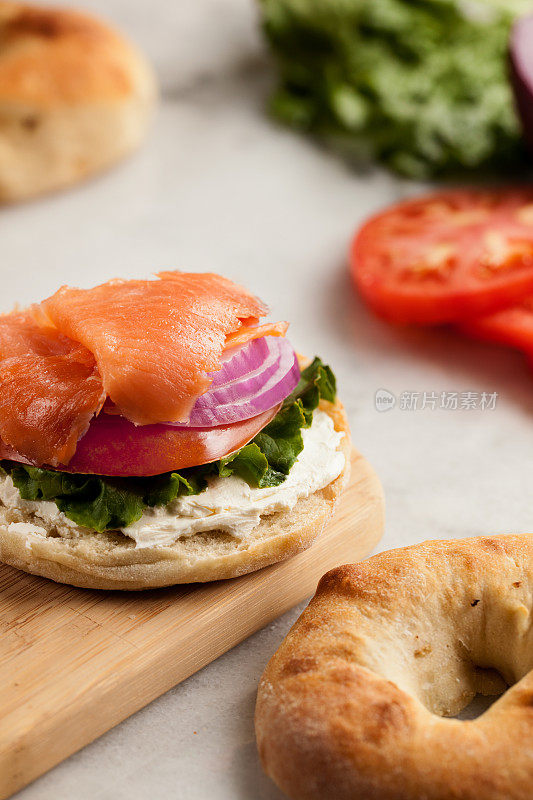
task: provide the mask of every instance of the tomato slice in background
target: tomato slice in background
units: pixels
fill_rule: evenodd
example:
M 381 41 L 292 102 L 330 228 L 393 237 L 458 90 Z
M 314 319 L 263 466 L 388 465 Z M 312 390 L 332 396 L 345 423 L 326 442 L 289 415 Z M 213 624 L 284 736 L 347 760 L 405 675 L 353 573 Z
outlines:
M 511 307 L 491 315 L 475 318 L 468 322 L 457 326 L 458 330 L 467 335 L 480 340 L 506 345 L 526 351 L 533 357 L 533 295 L 524 301 L 520 305 Z
M 533 291 L 533 188 L 446 191 L 399 203 L 374 216 L 362 226 L 352 242 L 350 261 L 352 278 L 364 299 L 378 314 L 394 322 L 421 324 L 435 324 L 468 320 L 475 316 L 486 315 L 516 304 Z
M 242 447 L 257 435 L 279 411 L 279 405 L 261 414 L 245 421 L 210 428 L 182 428 L 160 424 L 137 426 L 122 417 L 101 414 L 93 420 L 87 432 L 79 442 L 76 452 L 68 465 L 58 467 L 61 471 L 77 473 L 127 477 L 156 475 L 171 471 L 199 465 L 215 461 Z M 28 461 L 0 442 L 0 458 L 28 463 Z

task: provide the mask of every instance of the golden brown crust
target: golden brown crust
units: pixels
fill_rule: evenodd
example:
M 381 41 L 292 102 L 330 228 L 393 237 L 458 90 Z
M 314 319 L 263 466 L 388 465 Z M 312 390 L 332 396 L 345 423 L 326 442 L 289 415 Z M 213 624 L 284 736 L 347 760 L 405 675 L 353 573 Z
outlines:
M 533 782 L 533 672 L 533 629 L 531 623 L 533 599 L 533 535 L 521 535 L 429 542 L 380 554 L 360 564 L 338 567 L 321 579 L 316 594 L 267 667 L 260 684 L 256 713 L 257 742 L 264 769 L 293 800 L 517 800 L 530 800 Z M 437 716 L 457 714 L 477 693 L 497 694 L 505 688 L 504 680 L 515 685 L 477 720 L 465 722 Z
M 71 10 L 40 7 L 0 0 L 0 201 L 17 200 L 66 185 L 106 167 L 132 150 L 143 139 L 155 97 L 155 83 L 152 71 L 142 55 L 126 40 L 97 19 Z
M 26 6 L 22 4 L 2 2 L 0 6 L 0 101 L 32 105 L 43 109 L 60 104 L 73 104 L 116 99 L 127 96 L 132 90 L 133 83 L 130 64 L 133 54 L 132 47 L 112 30 L 96 19 L 72 10 Z
M 293 510 L 264 516 L 247 541 L 241 542 L 219 531 L 199 534 L 186 538 L 172 546 L 136 549 L 133 541 L 121 534 L 99 534 L 90 532 L 80 539 L 49 538 L 38 540 L 10 532 L 6 526 L 0 526 L 0 561 L 31 573 L 76 586 L 98 589 L 137 590 L 192 582 L 202 582 L 236 577 L 292 556 L 307 548 L 320 533 L 333 512 L 337 501 L 349 479 L 351 447 L 348 422 L 342 405 L 321 402 L 321 408 L 332 416 L 336 430 L 346 433 L 339 446 L 346 458 L 345 468 L 339 477 L 323 489 L 297 503 Z

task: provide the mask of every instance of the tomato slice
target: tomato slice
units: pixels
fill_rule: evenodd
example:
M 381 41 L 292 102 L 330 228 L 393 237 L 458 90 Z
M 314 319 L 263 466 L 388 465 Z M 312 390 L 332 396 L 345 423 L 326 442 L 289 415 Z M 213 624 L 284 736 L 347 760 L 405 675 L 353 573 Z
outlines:
M 400 203 L 371 218 L 357 233 L 351 246 L 351 275 L 362 296 L 379 315 L 397 323 L 434 324 L 467 320 L 474 316 L 489 314 L 520 302 L 526 295 L 533 292 L 533 188 L 447 191 Z
M 156 475 L 171 471 L 199 465 L 218 460 L 248 443 L 277 413 L 280 406 L 276 407 L 248 420 L 214 428 L 181 428 L 160 424 L 137 426 L 122 417 L 101 414 L 93 420 L 86 434 L 79 442 L 76 452 L 68 465 L 59 467 L 63 471 L 77 473 L 127 477 Z M 29 463 L 24 459 L 0 442 L 0 459 L 9 459 Z
M 533 356 L 533 296 L 528 298 L 519 305 L 508 308 L 494 314 L 473 319 L 458 326 L 459 330 L 467 335 L 480 340 L 502 344 L 523 350 Z

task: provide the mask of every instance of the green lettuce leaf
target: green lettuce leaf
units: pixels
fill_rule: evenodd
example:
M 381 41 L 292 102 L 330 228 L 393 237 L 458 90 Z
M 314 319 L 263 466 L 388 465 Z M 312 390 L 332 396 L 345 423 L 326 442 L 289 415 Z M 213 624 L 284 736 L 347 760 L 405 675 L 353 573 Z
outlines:
M 253 486 L 261 488 L 278 485 L 283 482 L 303 448 L 302 428 L 309 427 L 312 421 L 313 413 L 321 398 L 334 403 L 336 395 L 336 383 L 334 375 L 330 367 L 323 364 L 319 358 L 315 358 L 313 362 L 302 371 L 300 381 L 295 389 L 284 402 L 276 417 L 254 438 L 253 442 L 246 446 L 236 453 L 219 462 L 218 474 L 225 476 L 236 474 Z
M 10 475 L 24 500 L 43 500 L 55 502 L 58 508 L 77 524 L 100 532 L 126 527 L 140 518 L 145 508 L 167 505 L 180 496 L 197 494 L 206 488 L 208 476 L 228 477 L 235 474 L 254 487 L 264 488 L 280 485 L 285 479 L 303 448 L 302 429 L 310 426 L 314 412 L 321 399 L 334 402 L 336 395 L 336 383 L 332 370 L 317 358 L 302 372 L 300 381 L 272 421 L 249 443 L 236 452 L 216 462 L 184 470 L 146 478 L 114 478 L 91 475 L 79 475 L 3 461 L 0 468 Z
M 177 472 L 153 478 L 113 478 L 90 475 L 80 475 L 3 462 L 3 467 L 11 476 L 23 499 L 54 501 L 62 512 L 79 525 L 101 531 L 125 527 L 139 519 L 147 506 L 165 505 L 180 495 L 197 493 L 206 485 L 188 481 L 185 476 Z

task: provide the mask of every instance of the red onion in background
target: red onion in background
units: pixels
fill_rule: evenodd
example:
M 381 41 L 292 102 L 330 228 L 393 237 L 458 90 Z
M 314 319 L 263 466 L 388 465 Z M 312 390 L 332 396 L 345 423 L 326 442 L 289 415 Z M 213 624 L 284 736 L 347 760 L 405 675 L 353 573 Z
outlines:
M 524 136 L 529 148 L 533 150 L 533 14 L 517 20 L 512 29 L 510 43 L 510 55 L 511 77 L 517 108 L 523 126 Z

